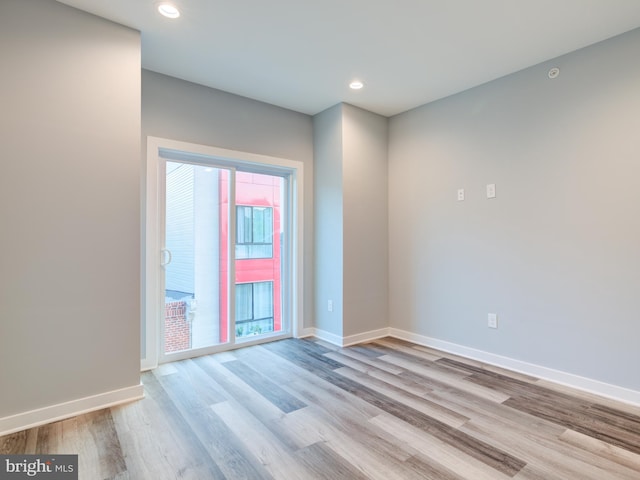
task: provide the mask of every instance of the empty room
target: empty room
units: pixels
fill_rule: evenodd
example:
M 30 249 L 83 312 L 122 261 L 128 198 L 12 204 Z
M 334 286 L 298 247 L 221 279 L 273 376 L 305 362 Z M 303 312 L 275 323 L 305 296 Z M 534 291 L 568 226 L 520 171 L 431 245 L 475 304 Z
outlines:
M 0 158 L 0 479 L 39 478 L 99 480 L 228 479 L 637 480 L 640 476 L 640 3 L 635 0 L 440 0 L 276 2 L 214 0 L 0 0 Z

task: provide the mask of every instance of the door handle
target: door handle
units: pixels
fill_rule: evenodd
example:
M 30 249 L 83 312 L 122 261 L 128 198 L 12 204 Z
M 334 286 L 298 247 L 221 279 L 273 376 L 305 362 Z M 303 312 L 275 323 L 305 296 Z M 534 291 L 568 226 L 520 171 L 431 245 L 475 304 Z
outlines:
M 165 267 L 171 263 L 172 259 L 172 255 L 170 250 L 165 248 L 161 250 L 161 255 L 160 266 Z

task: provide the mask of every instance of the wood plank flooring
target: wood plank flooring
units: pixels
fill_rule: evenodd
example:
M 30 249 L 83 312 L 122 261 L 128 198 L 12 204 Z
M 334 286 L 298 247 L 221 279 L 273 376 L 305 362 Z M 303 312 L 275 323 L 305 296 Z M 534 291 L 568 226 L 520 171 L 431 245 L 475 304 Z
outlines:
M 0 438 L 0 453 L 78 453 L 81 480 L 239 479 L 311 479 L 554 480 L 640 480 L 640 409 L 529 377 L 398 340 L 388 338 L 356 347 L 340 348 L 315 340 L 287 340 L 169 364 L 143 375 L 146 397 L 141 401 L 88 414 Z

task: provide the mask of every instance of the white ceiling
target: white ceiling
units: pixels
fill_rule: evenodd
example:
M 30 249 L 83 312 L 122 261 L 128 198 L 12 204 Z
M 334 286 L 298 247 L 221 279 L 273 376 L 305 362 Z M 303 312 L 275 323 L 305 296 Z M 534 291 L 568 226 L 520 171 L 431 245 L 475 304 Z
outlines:
M 58 0 L 64 3 L 142 31 L 142 64 L 144 68 L 308 114 L 314 114 L 340 102 L 346 102 L 386 116 L 393 115 L 494 79 L 630 30 L 640 26 L 640 0 L 181 0 L 173 0 L 183 14 L 177 21 L 161 17 L 156 10 L 157 0 Z M 348 84 L 354 77 L 362 80 L 366 87 L 358 92 L 349 90 Z

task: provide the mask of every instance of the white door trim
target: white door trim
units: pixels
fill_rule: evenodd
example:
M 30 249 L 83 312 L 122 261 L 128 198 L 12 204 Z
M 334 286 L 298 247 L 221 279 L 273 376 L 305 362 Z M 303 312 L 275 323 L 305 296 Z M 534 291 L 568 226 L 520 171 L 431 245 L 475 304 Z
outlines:
M 145 263 L 142 274 L 144 298 L 143 331 L 143 357 L 140 362 L 142 370 L 154 369 L 158 364 L 160 350 L 159 339 L 159 324 L 162 313 L 159 308 L 162 291 L 160 265 L 161 247 L 159 237 L 161 214 L 160 208 L 159 176 L 161 172 L 160 163 L 163 154 L 179 159 L 182 154 L 186 158 L 202 157 L 203 160 L 209 159 L 221 166 L 232 166 L 244 165 L 259 170 L 263 166 L 266 173 L 273 173 L 274 168 L 290 175 L 291 215 L 290 213 L 291 255 L 292 261 L 290 266 L 291 294 L 288 299 L 288 308 L 291 313 L 291 330 L 294 337 L 300 336 L 303 331 L 303 274 L 304 230 L 303 205 L 304 165 L 299 161 L 161 138 L 149 136 L 147 141 L 145 214 L 143 219 L 145 239 L 143 256 Z

